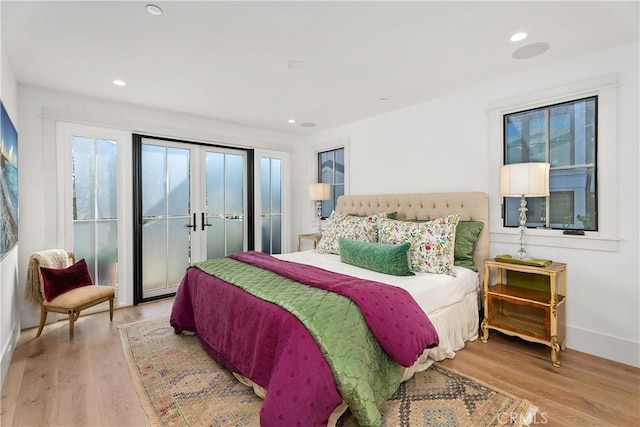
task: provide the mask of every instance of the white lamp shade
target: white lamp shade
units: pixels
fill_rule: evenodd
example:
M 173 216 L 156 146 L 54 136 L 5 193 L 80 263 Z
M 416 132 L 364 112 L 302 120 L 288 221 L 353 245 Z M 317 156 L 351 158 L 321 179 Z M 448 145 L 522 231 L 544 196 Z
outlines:
M 330 200 L 330 185 L 326 183 L 314 183 L 309 185 L 308 189 L 309 195 L 309 199 L 317 201 L 320 200 Z
M 550 163 L 516 163 L 502 166 L 500 169 L 500 196 L 505 197 L 543 197 L 549 195 L 549 175 Z

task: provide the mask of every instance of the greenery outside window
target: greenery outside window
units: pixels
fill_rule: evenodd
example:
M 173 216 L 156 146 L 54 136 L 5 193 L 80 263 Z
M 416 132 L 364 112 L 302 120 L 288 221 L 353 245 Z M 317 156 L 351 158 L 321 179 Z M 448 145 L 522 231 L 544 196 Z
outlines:
M 587 231 L 598 231 L 597 202 L 597 96 L 572 101 L 504 115 L 504 164 L 527 162 L 547 162 L 551 164 L 550 173 L 550 196 L 543 198 L 527 198 L 527 226 L 560 229 L 579 229 Z M 519 226 L 519 199 L 506 197 L 504 205 L 504 227 L 515 227 Z
M 318 180 L 319 183 L 326 183 L 330 184 L 330 199 L 322 202 L 321 218 L 327 218 L 336 207 L 338 197 L 344 194 L 345 188 L 345 151 L 344 147 L 319 152 L 317 160 Z

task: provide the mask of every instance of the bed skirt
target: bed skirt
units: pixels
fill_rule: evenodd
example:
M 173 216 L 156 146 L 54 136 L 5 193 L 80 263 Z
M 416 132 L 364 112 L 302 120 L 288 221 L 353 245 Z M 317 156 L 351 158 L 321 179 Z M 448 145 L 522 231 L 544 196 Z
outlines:
M 474 292 L 466 295 L 462 301 L 429 314 L 429 318 L 438 333 L 440 341 L 439 346 L 431 349 L 426 349 L 415 364 L 406 370 L 403 380 L 411 378 L 415 372 L 419 372 L 425 370 L 435 361 L 440 361 L 446 359 L 451 359 L 455 357 L 455 352 L 462 349 L 467 341 L 473 341 L 477 339 L 479 333 L 478 294 Z

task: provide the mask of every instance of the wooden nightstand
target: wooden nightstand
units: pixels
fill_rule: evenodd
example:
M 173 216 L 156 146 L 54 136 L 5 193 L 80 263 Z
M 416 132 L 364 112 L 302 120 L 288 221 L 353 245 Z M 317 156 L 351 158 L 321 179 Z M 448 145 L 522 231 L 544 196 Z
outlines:
M 313 233 L 309 234 L 299 234 L 298 237 L 298 242 L 297 251 L 301 251 L 301 244 L 302 240 L 311 240 L 313 241 L 314 249 L 318 246 L 317 245 L 321 238 L 321 234 L 317 233 Z
M 565 349 L 566 334 L 565 330 L 566 308 L 566 264 L 554 262 L 545 267 L 523 265 L 498 261 L 491 259 L 484 262 L 485 270 L 483 283 L 485 316 L 482 325 L 482 341 L 487 343 L 490 328 L 492 329 L 530 341 L 545 344 L 551 348 L 551 357 L 554 367 L 560 367 L 559 351 Z M 493 286 L 489 285 L 492 269 L 495 269 Z

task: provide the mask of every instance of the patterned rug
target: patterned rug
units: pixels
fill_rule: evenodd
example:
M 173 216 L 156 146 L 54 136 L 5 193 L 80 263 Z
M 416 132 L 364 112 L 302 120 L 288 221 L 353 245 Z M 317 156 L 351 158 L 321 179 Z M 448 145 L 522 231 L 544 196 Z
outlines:
M 164 317 L 119 326 L 124 352 L 140 402 L 152 426 L 205 426 L 222 427 L 259 426 L 259 412 L 262 400 L 254 394 L 253 389 L 241 383 L 227 370 L 215 362 L 202 348 L 197 338 L 192 335 L 175 335 L 168 323 L 168 318 Z M 426 371 L 418 373 L 411 379 L 402 384 L 395 394 L 382 406 L 383 427 L 474 426 L 527 425 L 537 410 L 526 401 L 513 397 L 470 378 L 454 372 L 436 363 Z M 338 426 L 358 426 L 348 410 L 338 422 Z

